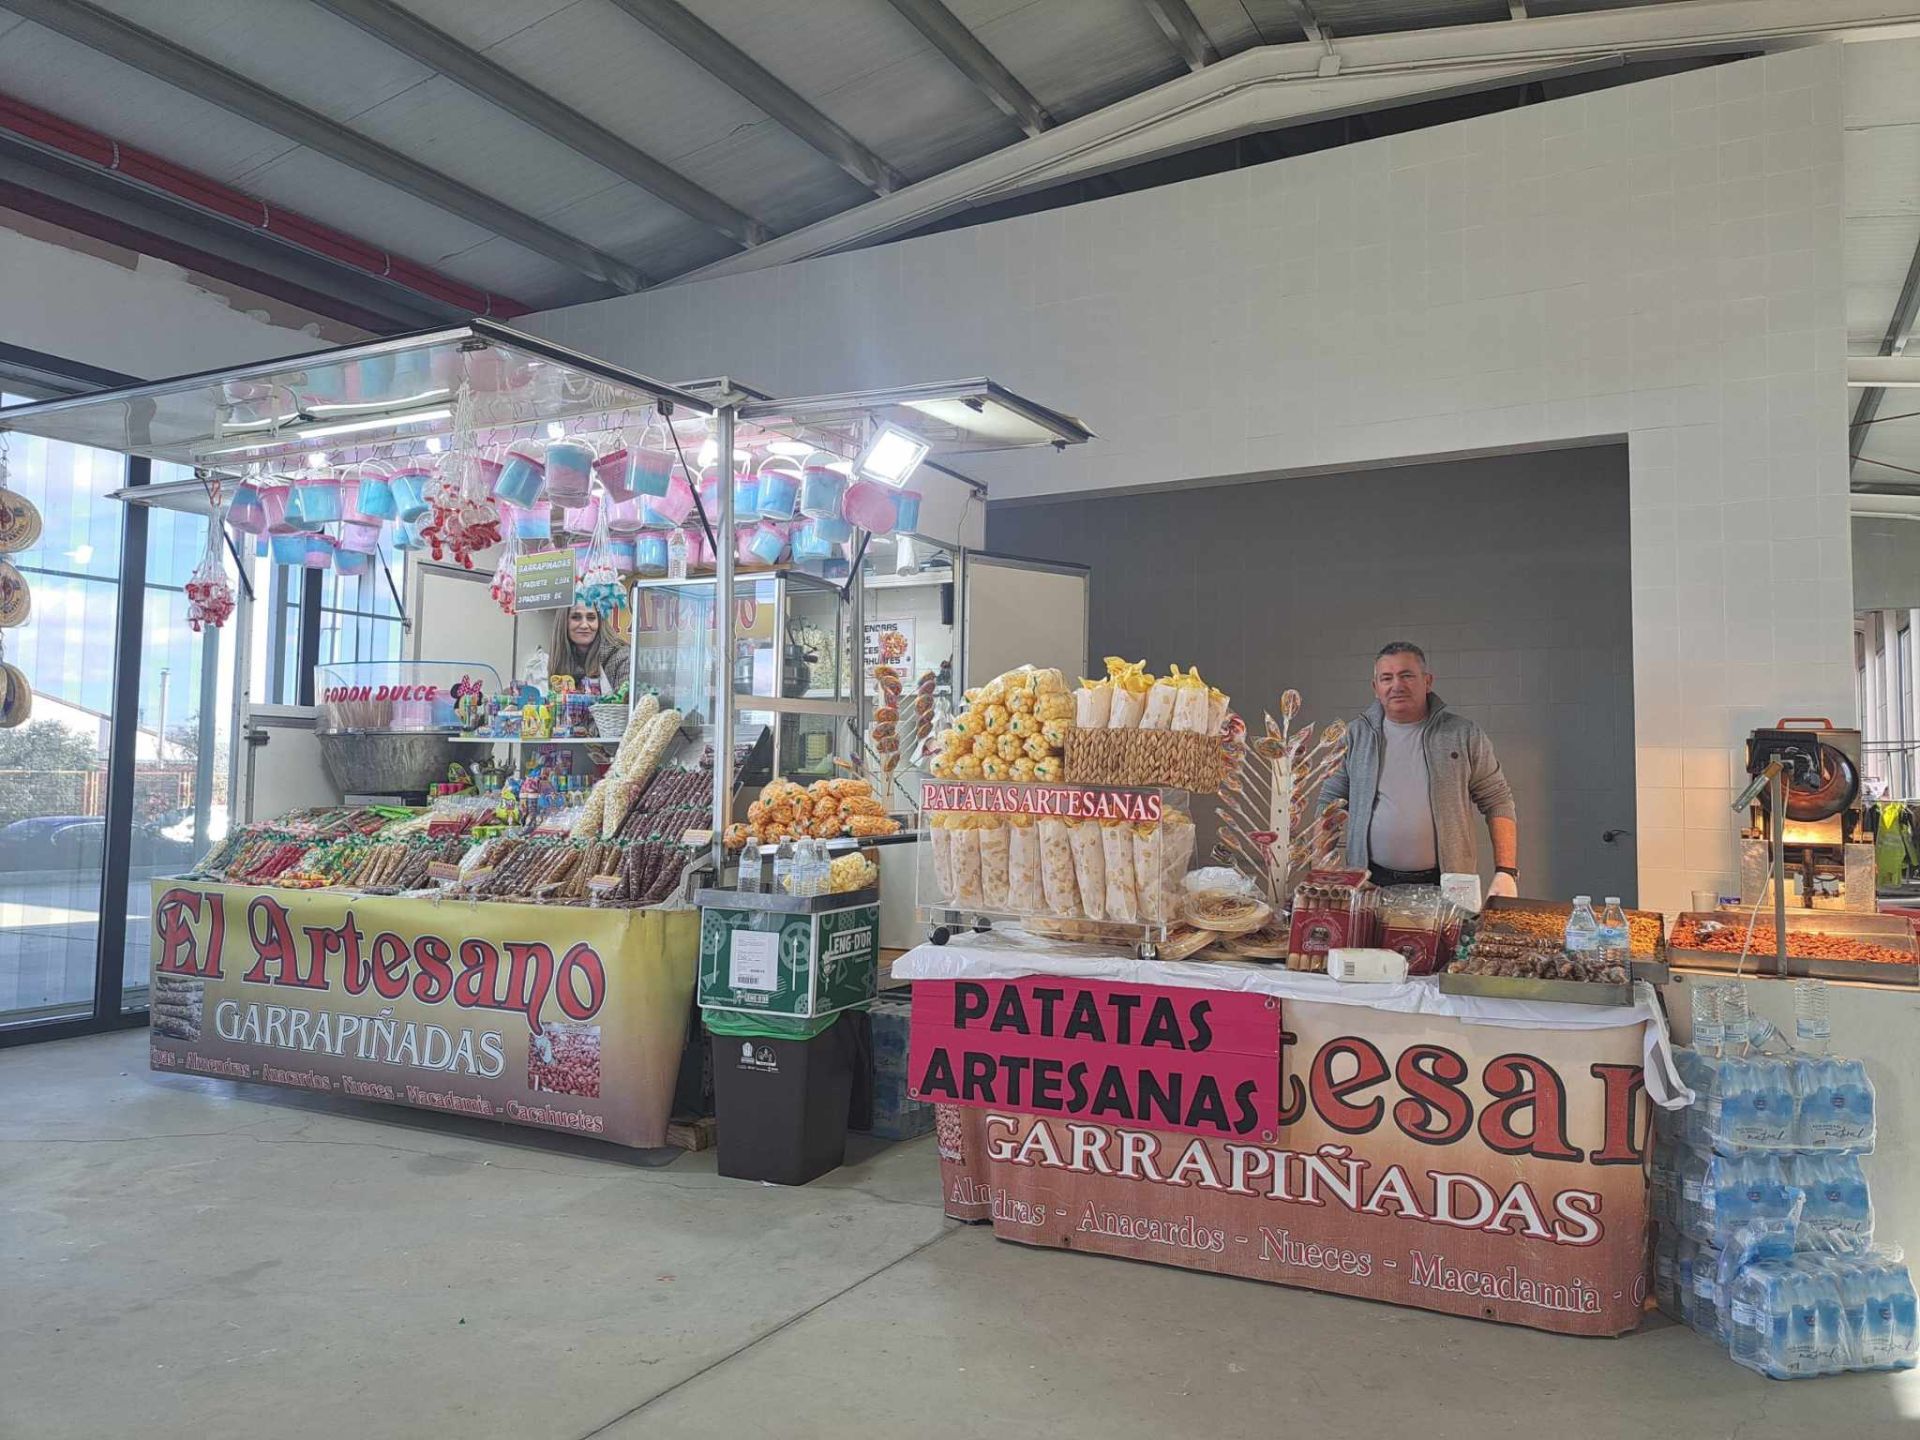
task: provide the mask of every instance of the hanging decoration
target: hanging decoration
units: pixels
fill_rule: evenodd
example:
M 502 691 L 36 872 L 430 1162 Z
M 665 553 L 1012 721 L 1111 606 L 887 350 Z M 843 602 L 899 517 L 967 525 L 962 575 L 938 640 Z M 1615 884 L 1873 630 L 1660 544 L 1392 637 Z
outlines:
M 184 588 L 189 602 L 188 621 L 193 632 L 200 633 L 207 626 L 220 629 L 234 612 L 235 602 L 224 554 L 225 538 L 221 483 L 217 473 L 202 470 L 197 474 L 206 490 L 209 502 L 206 549 L 201 560 Z
M 626 591 L 613 556 L 612 540 L 606 515 L 603 511 L 598 517 L 577 578 L 574 604 L 593 608 L 606 620 L 627 606 Z

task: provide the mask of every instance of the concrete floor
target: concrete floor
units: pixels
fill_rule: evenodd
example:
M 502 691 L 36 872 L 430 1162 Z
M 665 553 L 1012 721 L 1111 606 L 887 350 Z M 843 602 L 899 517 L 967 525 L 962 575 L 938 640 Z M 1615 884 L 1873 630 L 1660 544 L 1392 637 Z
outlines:
M 502 1139 L 396 1111 L 338 1111 L 283 1091 L 148 1074 L 144 1031 L 0 1052 L 0 1437 L 297 1440 L 307 1437 L 653 1437 L 830 1436 L 1265 1437 L 1280 1433 L 1447 1437 L 1701 1437 L 1912 1436 L 1920 1432 L 1920 1372 L 1777 1384 L 1747 1373 L 1694 1334 L 1658 1321 L 1624 1340 L 1577 1340 L 1154 1266 L 1018 1247 L 940 1216 L 931 1139 L 882 1148 L 804 1190 L 720 1180 L 707 1153 L 654 1170 Z

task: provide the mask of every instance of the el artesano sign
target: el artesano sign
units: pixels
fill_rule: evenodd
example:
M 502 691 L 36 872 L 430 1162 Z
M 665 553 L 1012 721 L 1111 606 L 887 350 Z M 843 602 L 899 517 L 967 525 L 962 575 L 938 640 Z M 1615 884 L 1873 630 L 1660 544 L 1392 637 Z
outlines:
M 1147 1259 L 1573 1333 L 1616 1334 L 1637 1326 L 1646 1292 L 1641 1029 L 1519 1030 L 1298 1000 L 1258 1017 L 1247 1006 L 1270 997 L 1199 989 L 1140 987 L 1037 977 L 1010 981 L 916 981 L 909 1082 L 922 1098 L 941 1102 L 937 1128 L 948 1215 L 991 1222 L 1003 1238 Z M 1272 1049 L 1263 1069 L 1254 1049 L 1271 1025 Z
M 277 1084 L 582 1133 L 630 1145 L 662 1145 L 693 983 L 697 914 L 414 900 L 172 882 L 154 883 L 151 1068 Z

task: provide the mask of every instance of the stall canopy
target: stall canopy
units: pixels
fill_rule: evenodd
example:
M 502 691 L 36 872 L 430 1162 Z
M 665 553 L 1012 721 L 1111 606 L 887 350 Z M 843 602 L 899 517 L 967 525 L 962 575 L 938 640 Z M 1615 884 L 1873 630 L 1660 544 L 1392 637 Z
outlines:
M 454 432 L 460 388 L 466 386 L 474 426 L 505 432 L 526 426 L 671 406 L 676 414 L 710 416 L 714 405 L 699 395 L 478 318 L 466 325 L 1 410 L 0 428 L 186 466 L 239 474 L 245 467 L 325 450 L 337 460 L 395 445 L 419 445 Z M 147 503 L 165 503 L 163 495 L 147 494 Z
M 987 377 L 788 400 L 750 401 L 740 407 L 742 421 L 793 433 L 819 432 L 858 444 L 875 424 L 891 424 L 922 439 L 935 459 L 1049 444 L 1057 448 L 1089 441 L 1093 433 L 1075 419 L 1012 392 Z

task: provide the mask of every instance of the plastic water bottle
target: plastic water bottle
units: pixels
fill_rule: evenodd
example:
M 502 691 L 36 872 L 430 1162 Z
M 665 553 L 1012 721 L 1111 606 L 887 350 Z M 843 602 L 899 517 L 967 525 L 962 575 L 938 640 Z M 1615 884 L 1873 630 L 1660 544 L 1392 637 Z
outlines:
M 762 868 L 760 846 L 750 838 L 742 849 L 739 865 L 738 891 L 757 894 L 762 889 Z
M 1864 1060 L 1844 1059 L 1833 1063 L 1831 1126 L 1826 1131 L 1834 1148 L 1853 1154 L 1870 1153 L 1874 1147 L 1876 1132 L 1876 1103 L 1874 1087 L 1866 1072 Z
M 790 837 L 781 840 L 775 852 L 773 867 L 773 892 L 777 894 L 793 894 L 792 882 L 796 856 L 795 844 Z
M 1605 904 L 1599 918 L 1599 948 L 1608 963 L 1628 964 L 1630 957 L 1630 928 L 1618 896 L 1605 897 Z
M 1846 1366 L 1850 1369 L 1868 1368 L 1869 1340 L 1867 1319 L 1879 1268 L 1873 1261 L 1851 1257 L 1823 1257 L 1838 1286 L 1841 1306 L 1841 1325 L 1847 1348 Z
M 1677 1292 L 1678 1274 L 1677 1248 L 1680 1240 L 1669 1227 L 1663 1225 L 1658 1232 L 1655 1245 L 1654 1292 L 1657 1306 L 1664 1313 L 1675 1319 L 1681 1318 Z
M 1575 897 L 1570 915 L 1565 928 L 1564 948 L 1570 955 L 1596 955 L 1600 947 L 1600 928 L 1592 907 L 1591 897 L 1582 895 Z
M 1721 987 L 1717 985 L 1702 985 L 1695 988 L 1692 1009 L 1694 1046 L 1706 1057 L 1717 1055 L 1724 1046 L 1725 1040 Z
M 1879 1369 L 1913 1369 L 1916 1362 L 1916 1349 L 1920 1347 L 1920 1316 L 1917 1312 L 1915 1288 L 1906 1264 L 1892 1263 L 1882 1267 L 1883 1274 L 1878 1286 L 1880 1301 L 1888 1311 L 1886 1341 Z
M 1824 1055 L 1829 1047 L 1831 1031 L 1827 983 L 1819 979 L 1804 978 L 1793 981 L 1796 1044 L 1809 1047 Z

